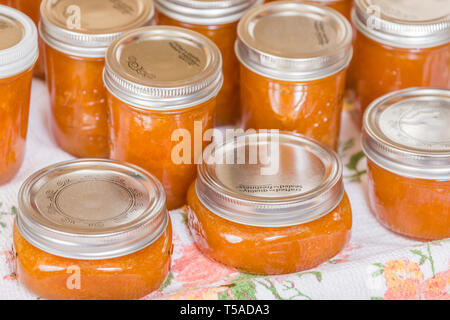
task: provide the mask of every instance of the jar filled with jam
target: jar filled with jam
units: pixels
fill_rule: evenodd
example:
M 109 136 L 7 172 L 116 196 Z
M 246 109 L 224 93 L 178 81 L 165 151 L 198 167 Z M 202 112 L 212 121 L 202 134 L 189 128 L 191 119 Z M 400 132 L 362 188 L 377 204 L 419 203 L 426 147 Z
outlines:
M 63 0 L 56 2 L 49 0 L 44 0 L 41 9 L 41 36 L 45 42 L 45 52 L 48 88 L 50 93 L 51 111 L 51 127 L 57 143 L 63 150 L 77 157 L 86 157 L 107 158 L 109 149 L 108 139 L 106 93 L 102 79 L 106 51 L 111 42 L 124 32 L 135 28 L 153 23 L 154 11 L 152 0 L 140 0 L 120 1 L 98 0 L 94 1 L 82 0 Z
M 350 21 L 351 19 L 351 12 L 353 5 L 353 0 L 305 0 L 302 2 L 308 2 L 318 4 L 325 6 L 327 6 L 336 10 L 342 14 Z M 266 2 L 279 1 L 277 0 L 266 0 Z
M 27 15 L 32 19 L 36 26 L 38 26 L 40 19 L 40 7 L 42 0 L 7 0 L 7 4 L 21 11 Z M 44 78 L 45 73 L 44 60 L 44 51 L 43 44 L 40 40 L 39 45 L 39 52 L 40 50 L 39 58 L 35 66 L 34 71 L 35 75 L 40 78 Z
M 342 165 L 336 153 L 331 149 L 315 140 L 300 135 L 275 131 L 249 132 L 243 135 L 228 139 L 223 142 L 217 141 L 205 148 L 204 161 L 198 168 L 198 177 L 195 183 L 190 187 L 188 195 L 188 225 L 196 245 L 205 255 L 224 264 L 245 272 L 257 274 L 285 274 L 313 268 L 338 254 L 350 238 L 352 223 L 351 207 L 342 183 Z
M 18 279 L 32 292 L 42 298 L 62 300 L 117 300 L 141 298 L 160 287 L 169 272 L 172 249 L 172 229 L 165 203 L 165 193 L 160 182 L 140 168 L 111 161 L 87 159 L 56 164 L 41 170 L 26 180 L 19 193 L 19 208 L 14 229 L 14 245 L 17 256 Z
M 15 176 L 22 164 L 25 152 L 25 145 L 27 134 L 30 99 L 33 69 L 38 57 L 38 45 L 37 30 L 31 19 L 17 10 L 4 6 L 0 6 L 0 138 L 0 185 L 8 182 Z
M 223 64 L 224 84 L 217 98 L 216 119 L 216 125 L 232 125 L 238 123 L 240 119 L 240 111 L 239 102 L 240 98 L 239 89 L 239 64 L 234 51 L 234 46 L 237 36 L 237 25 L 239 20 L 247 10 L 264 2 L 263 0 L 220 0 L 211 1 L 197 0 L 193 1 L 185 0 L 156 0 L 155 3 L 158 13 L 158 23 L 162 25 L 169 25 L 182 27 L 190 29 L 200 33 L 211 39 L 220 48 L 223 58 Z
M 371 207 L 379 221 L 388 228 L 401 235 L 420 240 L 436 240 L 450 237 L 450 90 L 429 88 L 409 88 L 386 95 L 373 102 L 364 115 L 362 146 L 368 159 L 369 197 Z
M 187 189 L 196 176 L 196 162 L 206 144 L 202 139 L 207 130 L 214 128 L 214 114 L 216 106 L 216 97 L 223 83 L 221 54 L 217 46 L 210 40 L 197 32 L 173 26 L 155 26 L 140 29 L 126 33 L 112 44 L 107 53 L 104 80 L 108 92 L 110 143 L 110 155 L 112 159 L 129 162 L 140 166 L 155 175 L 163 184 L 166 190 L 169 209 L 178 208 L 185 203 Z
M 450 10 L 450 1 L 430 0 L 391 1 L 385 0 L 356 0 L 353 21 L 357 31 L 354 47 L 355 53 L 351 68 L 351 80 L 355 87 L 356 93 L 356 108 L 355 119 L 360 123 L 364 112 L 368 105 L 381 96 L 396 90 L 419 86 L 450 88 L 450 23 L 448 17 Z
M 326 7 L 298 2 L 276 1 L 251 10 L 241 19 L 238 28 L 238 39 L 236 45 L 236 53 L 241 63 L 240 73 L 241 81 L 241 103 L 243 124 L 245 128 L 264 129 L 280 129 L 300 133 L 318 140 L 333 148 L 337 148 L 339 134 L 347 67 L 352 57 L 352 27 L 348 21 L 334 10 Z

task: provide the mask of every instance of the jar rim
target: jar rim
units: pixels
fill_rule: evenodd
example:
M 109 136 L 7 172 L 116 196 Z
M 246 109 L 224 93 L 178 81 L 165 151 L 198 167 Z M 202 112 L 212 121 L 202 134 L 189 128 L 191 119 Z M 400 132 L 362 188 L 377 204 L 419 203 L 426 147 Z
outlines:
M 303 224 L 316 220 L 332 212 L 342 200 L 344 195 L 344 189 L 342 179 L 343 169 L 341 161 L 334 151 L 316 140 L 301 135 L 288 132 L 269 131 L 269 132 L 248 133 L 227 139 L 223 142 L 217 141 L 209 145 L 205 150 L 203 156 L 204 162 L 198 166 L 198 175 L 195 185 L 196 194 L 203 205 L 214 214 L 227 220 L 244 225 L 260 227 L 285 227 Z M 260 170 L 268 167 L 260 162 L 261 158 L 255 163 L 251 163 L 249 151 L 257 147 L 260 157 L 263 152 L 262 148 L 274 147 L 268 156 L 269 162 L 281 164 L 276 173 L 264 175 Z M 217 162 L 218 157 L 226 157 L 238 152 L 245 152 L 246 162 L 233 164 L 221 163 Z M 296 159 L 288 165 L 287 159 Z M 239 181 L 234 181 L 235 177 L 239 177 Z
M 22 29 L 21 39 L 13 45 L 0 51 L 0 79 L 8 78 L 20 74 L 33 66 L 37 60 L 39 55 L 37 30 L 35 24 L 28 16 L 17 10 L 6 6 L 0 5 L 0 18 L 7 20 L 12 20 L 10 21 Z
M 217 95 L 223 84 L 222 63 L 222 57 L 219 49 L 211 40 L 197 32 L 179 27 L 167 26 L 152 26 L 129 31 L 112 43 L 107 52 L 104 74 L 104 83 L 110 93 L 125 103 L 142 109 L 160 111 L 167 111 L 178 110 L 198 105 L 213 98 Z M 154 53 L 150 56 L 143 54 L 150 49 Z
M 166 229 L 169 222 L 168 213 L 165 205 L 166 197 L 162 184 L 153 176 L 139 167 L 110 160 L 84 159 L 61 162 L 42 169 L 29 177 L 23 184 L 19 192 L 19 205 L 16 223 L 19 232 L 29 243 L 46 252 L 61 257 L 83 260 L 92 260 L 109 259 L 127 255 L 138 251 L 150 245 L 159 238 Z
M 364 115 L 362 135 L 362 148 L 367 157 L 378 165 L 394 173 L 407 177 L 432 180 L 450 180 L 450 134 L 448 130 L 450 126 L 450 90 L 438 88 L 415 87 L 396 91 L 383 96 L 376 100 L 369 106 Z
M 355 0 L 352 12 L 352 20 L 357 30 L 366 36 L 378 42 L 396 47 L 409 49 L 416 48 L 428 48 L 440 46 L 450 41 L 450 13 L 448 9 L 446 14 L 442 15 L 443 10 L 442 3 L 434 0 L 426 2 L 425 6 L 414 8 L 415 15 L 408 14 L 407 12 L 403 13 L 402 10 L 410 10 L 412 5 L 421 5 L 424 3 L 408 3 L 408 7 L 401 8 L 389 7 L 394 5 L 385 1 L 378 4 L 372 0 Z M 424 12 L 423 16 L 416 16 L 416 14 L 422 13 L 425 9 L 433 10 L 433 12 L 428 12 L 428 17 Z M 401 16 L 395 12 L 402 12 Z
M 52 0 L 43 0 L 40 7 L 41 19 L 39 25 L 39 31 L 42 39 L 51 47 L 66 54 L 89 58 L 104 58 L 106 51 L 110 44 L 122 34 L 127 31 L 139 27 L 155 24 L 155 11 L 153 0 L 133 0 L 133 5 L 137 8 L 133 8 L 128 4 L 122 4 L 127 7 L 121 9 L 121 6 L 112 1 L 107 1 L 110 5 L 106 15 L 103 8 L 100 16 L 96 15 L 92 15 L 90 24 L 96 26 L 88 28 L 82 26 L 86 9 L 89 10 L 90 0 L 79 0 L 68 2 L 64 12 L 57 10 Z M 107 19 L 109 26 L 98 23 Z M 120 21 L 120 24 L 114 25 L 108 21 Z M 67 16 L 69 8 L 72 16 Z M 116 19 L 111 19 L 111 15 L 116 16 Z M 96 10 L 97 6 L 93 6 L 92 10 Z
M 236 54 L 241 63 L 249 69 L 256 73 L 269 78 L 284 81 L 309 81 L 322 79 L 337 73 L 348 67 L 353 54 L 352 41 L 352 28 L 349 22 L 342 14 L 330 8 L 309 3 L 303 3 L 288 1 L 277 1 L 263 5 L 248 11 L 238 24 L 238 37 L 235 47 Z M 289 30 L 296 30 L 300 28 L 315 36 L 300 39 L 298 33 L 289 33 Z M 280 28 L 271 28 L 272 23 L 279 25 L 282 21 L 284 25 L 283 34 L 279 34 Z M 293 41 L 293 37 L 300 40 Z M 281 41 L 282 36 L 286 39 Z
M 248 9 L 262 4 L 265 0 L 233 0 L 211 1 L 170 0 L 155 0 L 155 6 L 159 12 L 175 20 L 196 25 L 222 25 L 237 22 L 244 14 Z

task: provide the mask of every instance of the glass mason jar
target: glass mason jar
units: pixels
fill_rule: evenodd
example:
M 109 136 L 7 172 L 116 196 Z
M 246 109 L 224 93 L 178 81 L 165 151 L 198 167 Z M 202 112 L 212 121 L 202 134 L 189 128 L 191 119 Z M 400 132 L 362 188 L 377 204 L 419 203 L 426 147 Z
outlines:
M 208 37 L 218 46 L 221 51 L 223 59 L 223 64 L 224 84 L 217 98 L 216 117 L 216 125 L 233 125 L 238 123 L 240 119 L 240 109 L 239 70 L 239 64 L 234 51 L 234 46 L 237 36 L 237 25 L 239 20 L 242 16 L 249 8 L 262 4 L 264 0 L 233 0 L 205 1 L 197 0 L 193 1 L 181 0 L 156 0 L 155 3 L 158 13 L 158 24 L 178 26 L 190 29 L 200 33 Z
M 243 124 L 245 128 L 264 129 L 280 129 L 300 133 L 316 139 L 333 148 L 337 148 L 340 129 L 341 115 L 346 78 L 346 70 L 352 56 L 352 29 L 350 23 L 334 10 L 320 6 L 295 2 L 273 2 L 251 10 L 241 20 L 238 27 L 238 39 L 236 45 L 236 53 L 241 63 L 240 73 L 241 83 L 241 103 Z
M 351 206 L 343 188 L 342 175 L 342 165 L 336 153 L 317 141 L 300 135 L 273 130 L 264 133 L 248 132 L 242 136 L 211 144 L 205 149 L 204 162 L 198 167 L 198 177 L 195 183 L 190 187 L 188 195 L 188 225 L 196 245 L 205 255 L 222 263 L 242 271 L 257 274 L 286 274 L 312 268 L 330 259 L 340 252 L 350 238 L 352 219 Z M 241 159 L 230 163 L 228 159 Z
M 27 135 L 29 110 L 33 68 L 38 57 L 37 31 L 32 21 L 24 14 L 14 9 L 1 5 L 0 10 L 0 138 L 0 184 L 6 183 L 13 178 L 20 168 L 24 158 L 25 150 L 25 143 Z
M 325 6 L 327 6 L 336 10 L 342 14 L 350 21 L 351 21 L 351 12 L 353 5 L 353 0 L 306 0 L 302 2 L 308 2 L 318 4 Z M 266 2 L 279 1 L 277 0 L 266 0 Z
M 450 2 L 435 0 L 424 1 L 418 0 L 405 1 L 356 0 L 353 21 L 357 31 L 354 47 L 355 54 L 350 70 L 352 80 L 356 92 L 355 121 L 360 124 L 364 112 L 368 105 L 381 96 L 394 91 L 411 87 L 420 86 L 450 88 L 450 25 L 448 21 L 448 13 L 450 9 Z
M 25 181 L 19 193 L 19 208 L 14 230 L 14 245 L 18 260 L 17 267 L 19 280 L 30 290 L 41 297 L 48 299 L 95 300 L 138 299 L 159 288 L 168 274 L 170 266 L 172 249 L 172 229 L 165 203 L 165 193 L 160 182 L 140 168 L 111 161 L 87 159 L 56 164 L 36 173 Z
M 362 145 L 368 159 L 369 199 L 373 211 L 381 223 L 395 232 L 407 237 L 424 240 L 436 240 L 450 237 L 450 90 L 429 88 L 409 88 L 386 95 L 374 101 L 365 113 L 364 119 Z
M 107 52 L 104 79 L 108 93 L 111 158 L 139 165 L 153 174 L 162 182 L 166 190 L 169 209 L 177 208 L 185 204 L 187 189 L 196 176 L 195 163 L 206 144 L 203 140 L 203 133 L 214 127 L 214 115 L 216 104 L 216 97 L 221 87 L 223 80 L 221 69 L 222 63 L 220 51 L 212 41 L 198 33 L 187 29 L 169 26 L 156 26 L 139 29 L 125 34 L 113 43 Z
M 32 19 L 36 26 L 40 25 L 39 24 L 40 18 L 40 7 L 42 0 L 10 0 L 6 3 L 17 9 L 21 11 L 27 15 Z M 39 40 L 39 59 L 38 59 L 34 69 L 34 74 L 38 77 L 43 79 L 45 75 L 44 56 L 44 52 L 43 43 Z
M 109 143 L 107 124 L 107 113 L 106 92 L 102 78 L 106 51 L 111 42 L 124 32 L 135 28 L 153 23 L 154 13 L 152 0 L 132 0 L 127 2 L 103 0 L 92 1 L 86 0 L 63 0 L 53 4 L 53 0 L 44 0 L 42 7 L 41 36 L 45 42 L 45 52 L 48 88 L 50 93 L 51 111 L 51 127 L 57 143 L 63 150 L 77 157 L 91 157 L 104 158 L 108 157 Z

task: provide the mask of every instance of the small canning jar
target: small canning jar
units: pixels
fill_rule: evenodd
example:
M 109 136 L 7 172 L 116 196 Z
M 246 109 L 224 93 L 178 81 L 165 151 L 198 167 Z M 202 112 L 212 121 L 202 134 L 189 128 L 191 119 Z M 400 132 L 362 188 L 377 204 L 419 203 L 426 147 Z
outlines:
M 322 5 L 327 6 L 336 10 L 342 14 L 350 21 L 351 17 L 351 12 L 353 5 L 353 0 L 306 0 L 302 2 L 308 2 Z M 278 0 L 266 0 L 266 2 L 269 2 L 276 1 Z
M 17 254 L 17 268 L 19 280 L 31 291 L 43 298 L 63 300 L 107 300 L 138 299 L 159 288 L 168 274 L 171 262 L 172 244 L 172 229 L 165 203 L 165 193 L 159 181 L 140 168 L 108 160 L 86 159 L 59 163 L 41 170 L 33 175 L 24 182 L 19 193 L 19 208 L 14 230 L 14 247 Z
M 263 3 L 263 0 L 229 0 L 211 1 L 197 0 L 193 1 L 185 0 L 155 0 L 155 5 L 158 12 L 158 24 L 178 26 L 190 29 L 200 33 L 208 37 L 218 46 L 221 51 L 223 59 L 223 64 L 224 84 L 217 98 L 216 117 L 216 125 L 233 125 L 238 123 L 240 119 L 240 109 L 239 68 L 239 64 L 234 51 L 234 46 L 237 36 L 237 25 L 240 19 L 248 9 Z
M 243 124 L 245 128 L 264 129 L 280 129 L 299 133 L 312 137 L 333 148 L 337 148 L 340 129 L 341 115 L 346 78 L 346 70 L 352 56 L 352 29 L 350 23 L 333 9 L 315 5 L 296 2 L 281 1 L 266 4 L 249 11 L 241 20 L 238 27 L 238 39 L 236 43 L 236 53 L 241 63 L 240 73 L 241 83 L 241 103 Z
M 450 238 L 450 90 L 429 88 L 409 88 L 386 95 L 373 102 L 364 115 L 362 146 L 368 159 L 369 199 L 373 211 L 381 223 L 395 232 L 414 239 L 431 240 Z
M 108 158 L 109 142 L 107 124 L 107 113 L 106 92 L 102 78 L 106 51 L 111 42 L 124 32 L 139 27 L 154 23 L 154 9 L 152 0 L 111 1 L 107 0 L 62 0 L 57 2 L 50 0 L 44 0 L 41 7 L 41 15 L 40 34 L 45 43 L 46 74 L 51 106 L 51 127 L 57 143 L 63 150 L 77 157 L 85 157 Z
M 24 14 L 14 9 L 4 6 L 0 6 L 0 184 L 6 183 L 13 178 L 21 166 L 24 158 L 27 131 L 31 89 L 33 68 L 38 57 L 37 31 L 32 21 Z
M 9 5 L 21 11 L 27 15 L 32 19 L 36 26 L 38 26 L 40 19 L 40 7 L 42 0 L 9 0 Z M 39 42 L 39 58 L 36 63 L 34 70 L 35 75 L 40 78 L 44 78 L 45 73 L 44 60 L 44 50 L 43 43 Z
M 199 166 L 197 179 L 188 192 L 188 225 L 196 245 L 206 255 L 224 264 L 246 272 L 257 274 L 285 274 L 313 268 L 338 254 L 350 238 L 352 222 L 351 207 L 342 183 L 342 164 L 334 151 L 315 140 L 291 133 L 273 131 L 262 133 L 247 132 L 245 135 L 212 144 L 205 149 L 203 164 Z M 228 159 L 238 159 L 234 163 Z
M 108 93 L 110 141 L 110 155 L 112 159 L 133 163 L 142 167 L 156 176 L 163 184 L 166 190 L 168 209 L 175 209 L 185 204 L 187 189 L 196 176 L 195 163 L 206 144 L 203 140 L 203 133 L 214 127 L 214 115 L 216 104 L 216 97 L 223 83 L 221 55 L 219 49 L 212 41 L 198 33 L 190 30 L 171 26 L 155 26 L 140 29 L 126 33 L 112 44 L 107 52 L 104 80 Z
M 437 0 L 386 1 L 382 0 L 356 0 L 352 18 L 357 31 L 354 47 L 355 54 L 350 70 L 350 76 L 356 92 L 355 119 L 357 123 L 361 124 L 363 114 L 368 105 L 381 96 L 397 90 L 420 86 L 450 88 L 450 24 L 448 17 L 450 10 L 450 2 Z

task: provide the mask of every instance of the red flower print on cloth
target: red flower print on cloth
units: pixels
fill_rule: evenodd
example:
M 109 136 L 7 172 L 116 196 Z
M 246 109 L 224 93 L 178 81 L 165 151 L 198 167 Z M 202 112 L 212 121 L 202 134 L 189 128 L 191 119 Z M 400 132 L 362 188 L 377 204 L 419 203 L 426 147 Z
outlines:
M 384 268 L 384 275 L 387 287 L 388 288 L 384 296 L 385 299 L 390 300 L 394 300 L 419 299 L 420 285 L 424 279 L 424 275 L 420 269 L 419 265 L 406 259 L 402 259 L 400 260 L 389 261 Z
M 13 250 L 9 250 L 11 251 L 6 251 L 0 252 L 0 256 L 5 256 L 5 261 L 6 263 L 9 267 L 11 273 L 8 275 L 3 276 L 3 278 L 4 280 L 13 281 L 17 280 L 16 265 L 16 258 L 15 254 Z
M 437 274 L 433 277 L 424 281 L 421 288 L 422 298 L 428 300 L 450 300 L 450 270 Z
M 236 272 L 235 270 L 213 261 L 205 256 L 197 249 L 195 245 L 191 245 L 184 248 L 182 256 L 174 262 L 172 269 L 176 276 L 175 277 L 176 281 L 183 283 L 183 287 L 192 287 L 215 283 L 222 280 L 227 276 Z

